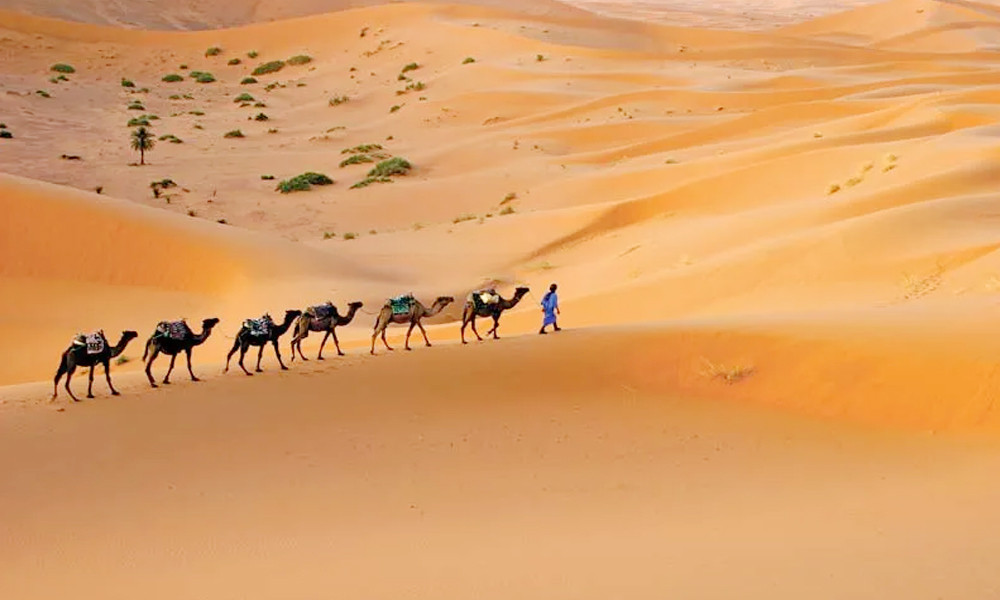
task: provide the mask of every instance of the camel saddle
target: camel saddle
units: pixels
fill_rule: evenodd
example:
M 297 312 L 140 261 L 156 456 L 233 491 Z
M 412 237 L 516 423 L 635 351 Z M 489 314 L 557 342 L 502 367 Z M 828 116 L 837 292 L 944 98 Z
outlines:
M 243 327 L 249 330 L 250 334 L 256 337 L 265 337 L 270 335 L 271 328 L 273 324 L 273 321 L 269 315 L 265 315 L 258 319 L 247 319 L 244 323 Z
M 326 303 L 309 307 L 306 311 L 312 317 L 319 319 L 325 319 L 332 316 L 334 314 L 335 310 L 333 303 L 328 301 Z
M 176 340 L 181 340 L 186 338 L 191 332 L 190 328 L 183 319 L 178 321 L 161 321 L 157 326 L 154 335 Z
M 471 294 L 472 302 L 477 310 L 495 305 L 500 302 L 500 297 L 494 289 L 487 289 L 485 290 L 477 290 Z
M 400 315 L 409 313 L 415 301 L 415 297 L 411 294 L 406 294 L 389 299 L 388 304 L 392 311 L 393 315 Z
M 73 345 L 86 347 L 87 354 L 100 354 L 106 349 L 106 341 L 102 331 L 86 334 L 77 334 L 73 341 Z

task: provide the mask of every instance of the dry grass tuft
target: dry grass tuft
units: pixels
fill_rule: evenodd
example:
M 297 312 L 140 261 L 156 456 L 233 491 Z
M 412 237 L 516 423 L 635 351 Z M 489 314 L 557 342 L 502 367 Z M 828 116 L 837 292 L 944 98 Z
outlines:
M 718 379 L 730 385 L 737 383 L 745 379 L 754 373 L 755 369 L 752 365 L 744 364 L 725 365 L 713 363 L 706 358 L 702 358 L 704 366 L 700 374 L 711 379 Z

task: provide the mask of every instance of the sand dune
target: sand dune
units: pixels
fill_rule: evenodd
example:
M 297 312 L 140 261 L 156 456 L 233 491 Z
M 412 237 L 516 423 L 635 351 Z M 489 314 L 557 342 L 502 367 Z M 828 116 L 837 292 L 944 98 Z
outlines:
M 0 333 L 11 347 L 0 367 L 0 513 L 15 516 L 0 528 L 0 597 L 124 596 L 311 597 L 329 588 L 366 597 L 604 597 L 608 595 L 775 598 L 993 597 L 994 472 L 1000 275 L 995 37 L 1000 13 L 983 2 L 916 0 L 842 4 L 664 5 L 534 2 L 388 3 L 342 0 L 277 3 L 60 3 L 22 0 L 0 14 L 0 124 L 0 284 Z M 261 377 L 220 371 L 241 320 L 328 300 L 366 306 L 338 335 L 348 355 L 277 369 L 269 350 Z M 57 357 L 75 332 L 96 329 L 140 331 L 113 374 L 124 396 L 76 403 L 48 403 Z M 218 332 L 194 354 L 200 385 L 175 374 L 173 389 L 150 390 L 136 358 L 157 320 L 222 318 Z M 460 300 L 426 323 L 434 347 L 367 356 L 373 316 L 386 297 L 405 291 Z M 462 298 L 483 285 L 533 291 L 503 316 L 500 341 L 458 344 Z M 538 337 L 539 299 L 552 281 L 559 282 L 565 332 Z M 282 195 L 275 185 L 307 170 L 328 174 L 336 183 Z M 127 142 L 142 118 L 159 139 L 141 167 Z M 366 183 L 370 168 L 391 156 L 411 163 L 408 173 Z M 263 63 L 303 56 L 276 71 L 248 77 Z M 178 184 L 154 195 L 150 184 L 165 178 Z M 312 334 L 304 350 L 315 357 L 320 336 Z M 396 326 L 389 340 L 398 347 L 407 329 Z

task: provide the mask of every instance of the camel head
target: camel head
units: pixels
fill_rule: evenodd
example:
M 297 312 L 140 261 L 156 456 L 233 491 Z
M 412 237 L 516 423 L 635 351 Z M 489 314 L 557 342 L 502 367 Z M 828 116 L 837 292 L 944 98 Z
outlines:
M 455 301 L 454 297 L 450 296 L 442 296 L 435 299 L 435 304 L 439 304 L 443 307 Z
M 203 330 L 209 330 L 219 323 L 220 319 L 216 318 L 203 319 L 202 324 Z
M 519 298 L 523 296 L 529 292 L 530 291 L 528 287 L 527 287 L 521 286 L 523 287 L 517 287 L 515 290 L 515 297 Z
M 126 330 L 122 332 L 122 338 L 121 343 L 126 344 L 134 338 L 138 337 L 138 332 L 130 330 Z
M 302 314 L 301 310 L 294 309 L 286 310 L 285 319 L 286 322 L 290 322 L 292 320 L 298 318 Z
M 363 306 L 363 302 L 360 301 L 357 301 L 349 303 L 348 307 L 355 310 L 359 309 Z

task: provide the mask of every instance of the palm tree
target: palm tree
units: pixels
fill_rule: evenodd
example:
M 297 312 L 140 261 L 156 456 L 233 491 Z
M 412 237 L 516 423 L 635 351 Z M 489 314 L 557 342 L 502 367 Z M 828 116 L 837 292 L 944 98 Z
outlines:
M 144 155 L 145 151 L 151 150 L 155 143 L 155 138 L 153 134 L 142 125 L 132 132 L 131 137 L 131 148 L 140 152 L 140 164 L 144 166 Z

